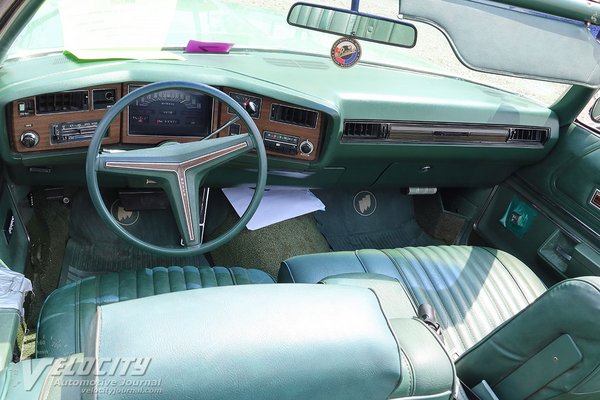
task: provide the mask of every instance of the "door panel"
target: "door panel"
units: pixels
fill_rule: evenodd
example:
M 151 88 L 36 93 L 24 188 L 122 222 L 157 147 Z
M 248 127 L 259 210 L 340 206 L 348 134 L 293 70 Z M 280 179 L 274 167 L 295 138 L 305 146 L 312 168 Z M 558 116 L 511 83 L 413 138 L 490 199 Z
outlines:
M 0 171 L 0 222 L 2 229 L 0 233 L 0 261 L 14 271 L 24 273 L 26 264 L 29 244 L 29 238 L 18 207 L 15 200 L 15 188 L 7 180 L 3 178 Z
M 580 125 L 574 124 L 562 132 L 560 139 L 554 150 L 543 162 L 519 171 L 517 175 L 538 191 L 552 203 L 566 213 L 578 220 L 582 225 L 582 229 L 590 230 L 597 241 L 600 230 L 600 210 L 589 202 L 596 189 L 600 189 L 600 137 L 595 133 Z M 596 246 L 600 242 L 596 241 Z
M 590 202 L 593 194 L 600 186 L 600 136 L 581 125 L 574 124 L 561 132 L 559 141 L 551 154 L 541 163 L 521 170 L 495 190 L 476 226 L 476 230 L 482 238 L 495 247 L 511 252 L 534 269 L 547 285 L 558 279 L 586 275 L 600 275 L 600 209 Z M 518 225 L 521 217 L 520 212 L 514 213 L 511 208 L 515 201 L 524 203 L 526 208 L 531 208 L 530 224 L 524 234 L 514 227 L 506 226 L 507 217 Z
M 576 213 L 580 213 L 585 219 L 585 221 L 590 220 L 596 222 L 600 221 L 600 209 L 591 202 L 593 195 L 600 187 L 600 150 L 594 150 L 578 158 L 576 158 L 565 164 L 555 175 L 555 180 L 556 192 L 564 205 Z

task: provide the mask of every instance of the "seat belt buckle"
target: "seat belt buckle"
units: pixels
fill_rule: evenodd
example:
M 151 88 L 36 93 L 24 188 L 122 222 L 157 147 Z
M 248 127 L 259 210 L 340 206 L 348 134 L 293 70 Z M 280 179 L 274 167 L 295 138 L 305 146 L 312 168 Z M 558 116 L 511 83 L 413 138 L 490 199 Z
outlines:
M 441 326 L 438 322 L 436 316 L 435 311 L 431 305 L 427 303 L 419 304 L 418 311 L 418 318 L 422 320 L 440 339 L 443 344 L 444 342 Z

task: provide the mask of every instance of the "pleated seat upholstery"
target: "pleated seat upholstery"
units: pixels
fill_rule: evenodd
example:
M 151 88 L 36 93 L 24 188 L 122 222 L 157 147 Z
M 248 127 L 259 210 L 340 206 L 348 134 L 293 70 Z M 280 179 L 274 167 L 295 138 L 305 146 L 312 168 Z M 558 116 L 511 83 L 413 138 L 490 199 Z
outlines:
M 91 277 L 71 283 L 56 290 L 47 298 L 40 315 L 37 334 L 37 357 L 61 357 L 83 351 L 90 324 L 96 312 L 96 306 L 167 293 L 193 289 L 235 285 L 273 283 L 273 279 L 263 271 L 252 269 L 216 267 L 173 266 L 124 271 L 117 273 L 109 273 Z M 125 327 L 123 334 L 127 334 Z
M 428 302 L 435 310 L 449 351 L 456 357 L 463 353 L 493 330 L 530 304 L 546 291 L 546 287 L 530 269 L 516 258 L 502 251 L 481 247 L 459 246 L 430 246 L 383 250 L 365 250 L 317 254 L 294 257 L 282 262 L 278 282 L 316 283 L 329 276 L 346 273 L 364 272 L 382 274 L 395 278 L 405 286 L 415 306 Z

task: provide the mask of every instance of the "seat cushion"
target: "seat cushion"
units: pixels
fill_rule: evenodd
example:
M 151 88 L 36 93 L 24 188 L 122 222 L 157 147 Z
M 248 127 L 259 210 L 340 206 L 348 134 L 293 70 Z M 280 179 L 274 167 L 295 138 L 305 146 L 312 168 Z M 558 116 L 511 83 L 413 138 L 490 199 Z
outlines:
M 400 281 L 405 287 L 415 305 L 429 303 L 435 309 L 449 351 L 456 357 L 472 346 L 497 327 L 538 298 L 547 288 L 530 269 L 516 258 L 504 252 L 484 247 L 456 246 L 430 246 L 383 250 L 361 250 L 353 252 L 337 252 L 293 257 L 283 262 L 280 269 L 278 280 L 282 282 L 316 283 L 327 277 L 344 273 L 366 272 L 387 275 Z
M 253 269 L 214 267 L 195 267 L 191 266 L 175 267 L 160 267 L 111 273 L 90 277 L 64 286 L 54 291 L 45 301 L 38 324 L 36 352 L 38 357 L 61 357 L 83 351 L 90 323 L 95 314 L 97 306 L 112 303 L 167 293 L 193 289 L 244 284 L 273 283 L 273 279 L 263 271 Z
M 182 399 L 213 400 L 384 400 L 395 390 L 404 372 L 402 362 L 404 358 L 393 330 L 381 309 L 377 296 L 371 291 L 363 288 L 334 285 L 246 285 L 242 287 L 225 287 L 220 290 L 194 290 L 99 307 L 85 354 L 88 360 L 98 360 L 98 372 L 91 381 L 93 386 L 84 388 L 98 400 L 114 400 L 116 396 L 105 389 L 115 380 L 111 363 L 101 364 L 101 360 L 118 360 L 124 356 L 138 356 L 150 361 L 142 376 L 133 366 L 118 377 L 119 381 L 146 382 L 160 382 L 160 394 L 131 391 L 117 394 L 119 400 Z M 443 378 L 439 381 L 428 378 L 432 388 L 438 381 L 442 392 L 449 394 L 452 387 L 453 369 L 446 355 L 446 363 L 438 367 Z M 424 326 L 419 336 L 429 334 Z M 127 332 L 122 328 L 126 320 Z M 172 332 L 177 332 L 176 341 Z

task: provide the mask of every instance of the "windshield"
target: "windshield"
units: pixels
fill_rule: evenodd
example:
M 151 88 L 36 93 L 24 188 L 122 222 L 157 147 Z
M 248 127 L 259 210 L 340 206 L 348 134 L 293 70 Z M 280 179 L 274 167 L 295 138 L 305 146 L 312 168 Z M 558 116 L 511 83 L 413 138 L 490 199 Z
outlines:
M 75 53 L 79 50 L 168 50 L 180 52 L 190 39 L 234 43 L 233 50 L 258 49 L 305 53 L 328 56 L 332 44 L 337 38 L 333 35 L 292 27 L 286 23 L 287 11 L 297 1 L 287 0 L 223 1 L 203 0 L 48 0 L 41 7 L 10 48 L 7 58 L 17 58 L 67 50 Z M 415 23 L 418 30 L 417 45 L 411 50 L 362 41 L 362 61 L 377 63 L 453 76 L 495 87 L 525 96 L 546 105 L 551 105 L 568 89 L 568 85 L 476 72 L 465 67 L 455 56 L 445 36 L 434 27 L 421 23 Z M 397 19 L 398 0 L 362 0 L 361 11 Z M 349 8 L 350 1 L 313 1 L 341 8 Z

